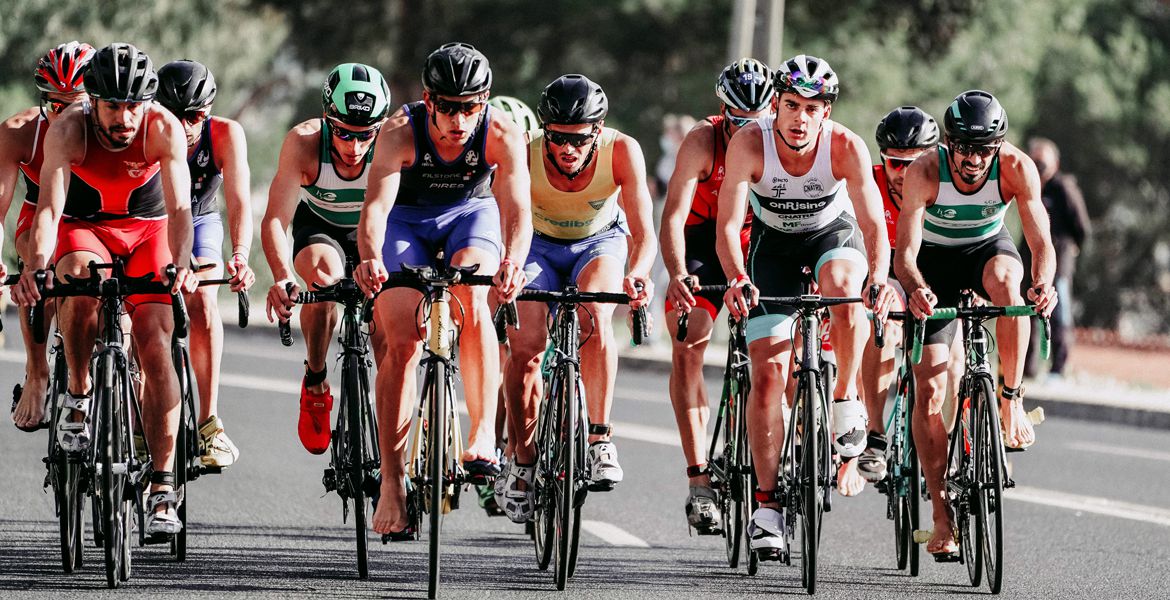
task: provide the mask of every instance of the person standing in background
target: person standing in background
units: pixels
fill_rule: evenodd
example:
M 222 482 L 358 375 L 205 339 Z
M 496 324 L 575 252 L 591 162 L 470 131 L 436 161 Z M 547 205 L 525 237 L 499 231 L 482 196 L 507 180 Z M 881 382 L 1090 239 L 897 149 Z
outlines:
M 1071 290 L 1077 256 L 1092 232 L 1082 193 L 1074 176 L 1060 171 L 1060 153 L 1055 143 L 1047 138 L 1033 137 L 1028 142 L 1028 153 L 1036 164 L 1041 178 L 1042 200 L 1050 218 L 1052 242 L 1056 252 L 1056 266 L 1055 287 L 1062 301 L 1052 315 L 1050 377 L 1063 377 L 1072 342 L 1073 319 Z M 1025 376 L 1031 378 L 1037 377 L 1039 367 L 1038 336 L 1033 336 L 1029 345 L 1025 366 Z M 1030 264 L 1031 255 L 1025 244 L 1019 248 L 1026 264 Z

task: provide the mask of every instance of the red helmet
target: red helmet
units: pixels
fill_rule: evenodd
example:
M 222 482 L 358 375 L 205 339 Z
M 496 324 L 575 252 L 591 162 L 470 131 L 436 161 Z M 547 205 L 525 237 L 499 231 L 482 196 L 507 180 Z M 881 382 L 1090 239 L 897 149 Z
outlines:
M 83 76 L 85 68 L 95 53 L 95 49 L 88 44 L 74 41 L 59 45 L 51 50 L 38 61 L 34 76 L 37 88 L 43 93 L 71 93 L 85 91 Z

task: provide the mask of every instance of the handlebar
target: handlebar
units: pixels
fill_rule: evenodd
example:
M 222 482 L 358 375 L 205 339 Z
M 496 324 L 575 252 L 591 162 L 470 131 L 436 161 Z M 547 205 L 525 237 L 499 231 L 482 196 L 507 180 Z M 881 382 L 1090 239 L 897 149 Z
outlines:
M 983 320 L 1000 317 L 1024 317 L 1039 316 L 1041 324 L 1040 333 L 1040 352 L 1042 360 L 1048 360 L 1051 351 L 1050 330 L 1050 319 L 1038 314 L 1034 305 L 1023 305 L 1019 306 L 987 306 L 934 308 L 933 313 L 923 319 L 913 318 L 914 327 L 913 334 L 913 344 L 911 350 L 911 360 L 915 365 L 921 361 L 925 327 L 925 321 L 930 320 L 976 319 Z M 900 313 L 904 317 L 909 313 Z M 892 319 L 895 313 L 890 313 Z
M 519 319 L 515 302 L 508 302 L 498 306 L 493 317 L 493 321 L 497 335 L 498 340 L 501 345 L 507 344 L 508 340 L 507 327 L 511 327 L 519 330 Z

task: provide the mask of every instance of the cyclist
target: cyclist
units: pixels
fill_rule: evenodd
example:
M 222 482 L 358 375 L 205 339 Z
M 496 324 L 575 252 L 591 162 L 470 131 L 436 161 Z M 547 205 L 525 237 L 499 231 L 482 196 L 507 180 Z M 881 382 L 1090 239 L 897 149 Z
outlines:
M 559 291 L 572 284 L 583 291 L 612 292 L 623 290 L 633 298 L 634 308 L 648 303 L 653 289 L 648 275 L 655 256 L 651 201 L 645 178 L 645 159 L 636 140 L 604 124 L 610 106 L 603 88 L 583 75 L 571 74 L 559 77 L 544 89 L 537 110 L 543 129 L 533 133 L 528 147 L 534 238 L 525 269 L 535 290 Z M 532 485 L 536 462 L 535 429 L 541 391 L 541 356 L 547 344 L 547 329 L 539 325 L 548 321 L 549 306 L 533 302 L 520 305 L 520 322 L 537 324 L 517 330 L 510 339 L 511 349 L 505 381 L 515 456 L 507 480 L 504 509 L 511 520 L 520 524 L 530 519 L 534 510 Z M 606 492 L 623 479 L 609 420 L 618 360 L 612 329 L 613 304 L 582 304 L 582 309 L 592 316 L 593 327 L 582 332 L 581 371 L 590 426 L 588 460 L 591 489 Z
M 907 167 L 919 156 L 937 145 L 940 137 L 938 125 L 934 118 L 917 106 L 902 106 L 892 110 L 878 123 L 875 136 L 880 152 L 881 163 L 873 166 L 873 177 L 882 195 L 886 230 L 891 247 L 896 248 L 896 226 L 902 203 L 903 182 Z M 868 481 L 877 482 L 886 476 L 886 441 L 883 414 L 888 392 L 894 376 L 894 357 L 901 330 L 897 321 L 887 321 L 885 330 L 886 342 L 881 350 L 871 343 L 865 345 L 862 357 L 862 381 L 861 390 L 868 414 L 875 416 L 869 420 L 866 449 L 856 462 L 858 472 Z M 904 310 L 905 294 L 895 277 L 888 280 L 897 293 L 896 310 Z
M 489 99 L 489 105 L 498 109 L 505 114 L 520 127 L 521 131 L 527 133 L 540 129 L 540 124 L 536 115 L 529 106 L 519 99 L 509 96 L 495 96 Z
M 83 72 L 95 51 L 89 44 L 73 41 L 56 46 L 38 60 L 34 73 L 34 80 L 40 94 L 41 106 L 25 109 L 0 124 L 0 241 L 3 240 L 3 216 L 7 214 L 13 197 L 18 172 L 25 180 L 26 194 L 19 212 L 14 238 L 17 253 L 22 263 L 29 263 L 28 233 L 36 207 L 39 192 L 40 168 L 44 159 L 44 139 L 49 126 L 72 103 L 86 100 Z M 48 372 L 45 344 L 36 343 L 26 319 L 20 319 L 26 354 L 25 378 L 12 412 L 12 419 L 18 429 L 31 432 L 46 428 L 45 400 Z M 46 306 L 46 323 L 52 320 L 53 312 Z M 6 268 L 0 260 L 0 279 L 6 276 Z
M 217 92 L 214 76 L 203 64 L 189 60 L 169 62 L 159 69 L 159 88 L 157 101 L 178 118 L 186 133 L 188 167 L 190 172 L 194 236 L 193 259 L 200 264 L 214 264 L 215 268 L 199 273 L 200 279 L 219 279 L 226 269 L 232 280 L 232 291 L 247 290 L 256 279 L 248 264 L 252 235 L 252 222 L 249 195 L 250 175 L 244 131 L 237 121 L 209 114 Z M 200 399 L 199 425 L 201 462 L 209 466 L 228 467 L 238 458 L 239 451 L 224 431 L 223 421 L 218 417 L 218 385 L 223 342 L 223 325 L 219 313 L 215 287 L 203 287 L 186 299 L 190 317 L 190 352 Z M 222 185 L 233 246 L 230 260 L 224 262 L 222 247 L 225 233 L 215 198 Z
M 722 104 L 720 112 L 699 122 L 682 140 L 667 191 L 660 232 L 662 256 L 670 278 L 666 298 L 667 327 L 673 341 L 670 392 L 687 466 L 689 493 L 685 506 L 688 523 L 701 534 L 717 532 L 721 526 L 721 517 L 706 469 L 707 461 L 705 439 L 710 410 L 702 374 L 703 358 L 721 304 L 718 295 L 700 295 L 691 293 L 698 285 L 722 284 L 725 280 L 716 253 L 716 220 L 719 190 L 724 180 L 726 147 L 733 135 L 755 119 L 770 114 L 774 92 L 772 71 L 759 60 L 744 58 L 725 67 L 718 78 L 714 91 Z M 677 341 L 677 320 L 669 317 L 672 310 L 688 314 L 687 339 Z M 740 243 L 746 256 L 752 217 L 748 212 L 740 231 Z
M 89 276 L 87 263 L 122 259 L 128 276 L 151 274 L 160 279 L 167 263 L 179 268 L 172 290 L 193 293 L 198 281 L 188 268 L 193 240 L 183 126 L 168 111 L 152 103 L 159 83 L 150 58 L 130 44 L 114 43 L 96 52 L 84 75 L 85 88 L 93 104 L 78 103 L 64 110 L 46 136 L 40 195 L 31 227 L 28 250 L 30 260 L 14 293 L 21 305 L 31 305 L 40 298 L 34 275 L 47 269 L 53 256 L 56 278 Z M 175 509 L 181 500 L 173 491 L 172 463 L 179 420 L 178 383 L 170 352 L 173 324 L 168 293 L 128 296 L 137 353 L 147 392 L 143 399 L 143 422 L 153 465 L 145 531 L 149 535 L 178 533 L 182 526 Z M 58 317 L 64 339 L 69 375 L 68 390 L 57 426 L 57 442 L 68 452 L 83 452 L 90 445 L 89 417 L 93 392 L 88 367 L 97 329 L 97 299 L 76 296 L 62 301 Z
M 717 252 L 730 285 L 724 299 L 733 317 L 748 317 L 747 338 L 753 369 L 747 416 L 749 442 L 760 487 L 756 495 L 762 506 L 753 514 L 750 530 L 752 549 L 783 549 L 783 529 L 776 486 L 784 424 L 782 416 L 791 347 L 793 310 L 756 304 L 753 286 L 766 296 L 799 296 L 802 266 L 811 266 L 822 294 L 829 296 L 859 296 L 867 274 L 879 293 L 875 309 L 883 315 L 894 294 L 886 282 L 890 250 L 881 223 L 881 195 L 869 174 L 870 155 L 861 137 L 828 118 L 838 94 L 838 78 L 825 60 L 800 54 L 777 67 L 775 78 L 774 116 L 767 116 L 745 127 L 728 145 L 726 178 L 719 197 Z M 866 413 L 857 395 L 857 375 L 862 347 L 869 335 L 864 309 L 858 303 L 833 306 L 830 336 L 841 368 L 833 395 L 833 444 L 839 455 L 848 460 L 860 454 L 865 444 Z M 753 212 L 750 252 L 745 263 L 740 234 L 748 200 Z
M 1023 305 L 1020 288 L 1024 266 L 1002 219 L 1010 203 L 1017 199 L 1024 236 L 1035 257 L 1030 268 L 1034 283 L 1027 296 L 1046 315 L 1058 303 L 1053 281 L 1055 265 L 1047 215 L 1042 204 L 1038 171 L 1028 155 L 1003 139 L 1008 129 L 1007 113 L 991 93 L 972 89 L 957 96 L 944 116 L 945 145 L 920 156 L 908 169 L 905 180 L 902 211 L 898 223 L 898 252 L 895 264 L 898 277 L 907 291 L 909 308 L 916 316 L 931 315 L 934 305 L 956 306 L 961 289 L 971 289 L 998 305 Z M 917 390 L 912 430 L 933 505 L 934 529 L 926 551 L 946 560 L 958 551 L 947 515 L 947 500 L 943 485 L 947 448 L 947 434 L 941 414 L 950 344 L 957 327 L 956 321 L 928 321 L 922 362 L 914 366 Z M 1000 410 L 1006 447 L 1023 448 L 1033 444 L 1035 434 L 1023 408 L 1022 369 L 1030 324 L 1026 319 L 998 318 L 996 330 L 1004 381 L 1000 394 Z
M 532 236 L 527 173 L 521 129 L 508 118 L 497 118 L 487 103 L 493 77 L 487 58 L 468 43 L 446 43 L 426 58 L 422 75 L 424 99 L 404 106 L 405 119 L 395 121 L 374 154 L 368 199 L 362 211 L 358 242 L 362 261 L 354 276 L 360 286 L 372 297 L 392 272 L 404 265 L 435 265 L 440 250 L 446 263 L 457 266 L 478 265 L 480 273 L 496 273 L 497 301 L 512 301 L 524 284 L 522 266 Z M 406 435 L 416 394 L 415 373 L 422 347 L 416 329 L 402 324 L 415 322 L 420 296 L 417 290 L 396 287 L 378 296 L 375 314 L 388 339 L 377 376 L 382 474 L 380 497 L 373 519 L 373 530 L 400 539 L 411 538 L 405 506 L 404 459 Z M 451 292 L 461 306 L 460 364 L 471 427 L 462 462 L 467 474 L 488 479 L 499 473 L 494 438 L 494 415 L 499 386 L 499 356 L 485 287 L 456 286 Z
M 298 123 L 287 135 L 282 146 L 278 167 L 269 191 L 269 202 L 262 222 L 261 237 L 264 251 L 275 282 L 267 294 L 267 313 L 285 322 L 291 317 L 292 299 L 301 288 L 295 283 L 294 270 L 309 288 L 331 285 L 345 276 L 345 262 L 358 263 L 356 239 L 359 214 L 365 197 L 373 149 L 389 113 L 390 91 L 381 73 L 373 67 L 358 63 L 346 63 L 336 66 L 326 78 L 322 92 L 323 116 Z M 301 389 L 298 435 L 303 446 L 312 454 L 323 454 L 329 447 L 331 436 L 330 415 L 333 403 L 328 380 L 326 358 L 336 322 L 336 309 L 329 303 L 307 304 L 301 308 L 300 319 L 307 355 Z M 287 228 L 292 221 L 292 260 L 289 264 Z M 373 343 L 376 349 L 382 336 L 375 333 Z

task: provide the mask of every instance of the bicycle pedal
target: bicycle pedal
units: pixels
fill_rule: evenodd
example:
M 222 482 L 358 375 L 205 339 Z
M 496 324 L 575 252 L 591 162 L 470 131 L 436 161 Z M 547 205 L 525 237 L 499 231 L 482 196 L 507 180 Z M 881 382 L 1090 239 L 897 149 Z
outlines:
M 589 491 L 598 492 L 605 492 L 612 491 L 615 486 L 614 482 L 605 480 L 601 481 L 595 482 L 590 482 L 586 489 Z
M 334 468 L 326 468 L 322 478 L 322 482 L 327 492 L 337 491 L 338 488 Z
M 776 549 L 762 549 L 758 550 L 754 550 L 759 561 L 768 561 L 783 562 L 784 560 L 783 551 Z
M 143 541 L 144 545 L 153 545 L 170 544 L 173 540 L 175 534 L 153 534 L 145 537 Z

